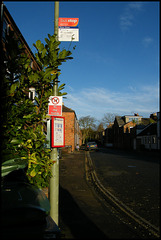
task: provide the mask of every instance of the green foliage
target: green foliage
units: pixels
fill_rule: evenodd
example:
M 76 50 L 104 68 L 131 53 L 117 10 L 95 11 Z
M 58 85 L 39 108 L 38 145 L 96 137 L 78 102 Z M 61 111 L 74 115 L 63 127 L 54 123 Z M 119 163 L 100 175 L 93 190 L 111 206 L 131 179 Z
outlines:
M 1 92 L 3 101 L 2 106 L 2 120 L 3 140 L 1 148 L 2 148 L 3 162 L 3 175 L 8 173 L 11 170 L 23 167 L 27 165 L 27 175 L 30 182 L 41 188 L 48 186 L 51 175 L 51 167 L 53 163 L 50 157 L 50 149 L 45 148 L 47 142 L 45 134 L 44 135 L 45 120 L 48 108 L 48 99 L 52 94 L 57 74 L 60 75 L 60 71 L 59 67 L 62 63 L 70 59 L 71 52 L 64 50 L 60 51 L 59 46 L 60 42 L 56 41 L 55 35 L 51 36 L 49 33 L 47 38 L 45 38 L 46 46 L 39 39 L 34 45 L 37 51 L 34 56 L 42 71 L 32 69 L 30 65 L 30 60 L 24 50 L 23 46 L 19 44 L 17 40 L 14 37 L 13 33 L 11 32 L 6 42 L 6 52 L 3 56 L 4 62 L 3 80 Z M 31 99 L 28 98 L 29 88 L 33 86 L 36 90 L 35 104 Z M 64 89 L 65 83 L 59 86 L 59 95 L 64 95 L 67 93 L 60 93 Z M 8 167 L 9 171 L 5 171 L 4 167 Z M 18 158 L 18 163 L 14 161 Z
M 58 95 L 61 96 L 67 95 L 67 93 L 65 92 L 62 93 L 61 91 L 64 90 L 65 84 L 61 84 L 58 88 Z M 65 97 L 64 96 L 64 98 L 65 98 Z
M 14 170 L 18 169 L 25 168 L 27 164 L 25 163 L 27 162 L 22 159 L 24 158 L 14 158 L 16 159 L 11 159 L 6 161 L 3 163 L 2 164 L 1 173 L 3 178 L 5 176 Z

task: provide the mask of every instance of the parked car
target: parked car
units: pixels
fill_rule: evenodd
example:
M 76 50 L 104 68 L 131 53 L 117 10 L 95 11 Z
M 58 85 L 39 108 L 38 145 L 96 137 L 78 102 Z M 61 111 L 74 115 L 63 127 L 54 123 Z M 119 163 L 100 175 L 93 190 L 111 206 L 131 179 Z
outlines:
M 87 145 L 83 144 L 80 146 L 80 150 L 86 150 L 86 146 Z
M 29 183 L 27 178 L 23 169 L 18 169 L 20 170 L 15 170 L 10 173 L 2 178 L 1 187 L 1 224 L 2 230 L 1 234 L 3 239 L 43 239 L 48 239 L 59 238 L 60 234 L 59 228 L 50 216 L 49 214 L 50 208 L 50 204 L 44 192 L 35 186 Z
M 97 150 L 98 152 L 98 147 L 96 142 L 87 142 L 86 146 L 86 150 Z

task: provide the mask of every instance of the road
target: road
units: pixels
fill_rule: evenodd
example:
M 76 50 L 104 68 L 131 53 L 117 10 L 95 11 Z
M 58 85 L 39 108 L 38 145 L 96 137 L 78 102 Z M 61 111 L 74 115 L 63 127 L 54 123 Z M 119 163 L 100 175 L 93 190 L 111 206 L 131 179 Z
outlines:
M 133 228 L 130 224 L 120 220 L 120 213 L 113 208 L 109 205 L 105 207 L 102 201 L 98 196 L 91 184 L 87 183 L 86 177 L 85 164 L 85 152 L 81 151 L 80 152 L 64 154 L 60 162 L 60 196 L 59 207 L 60 213 L 60 221 L 59 225 L 61 232 L 64 236 L 65 239 L 140 239 L 145 238 L 138 230 Z
M 160 167 L 159 161 L 161 156 L 150 153 L 141 153 L 127 152 L 119 150 L 107 149 L 103 148 L 96 152 L 89 152 L 96 171 L 97 175 L 103 186 L 121 201 L 129 207 L 135 212 L 155 226 L 159 228 L 160 210 L 160 183 L 159 179 Z

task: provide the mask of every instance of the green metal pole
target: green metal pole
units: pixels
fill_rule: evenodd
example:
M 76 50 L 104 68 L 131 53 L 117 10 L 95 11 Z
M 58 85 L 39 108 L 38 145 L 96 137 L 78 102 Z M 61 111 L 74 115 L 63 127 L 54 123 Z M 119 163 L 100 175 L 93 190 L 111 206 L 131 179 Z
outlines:
M 58 42 L 58 28 L 59 14 L 59 3 L 57 0 L 55 3 L 55 7 L 54 16 L 55 14 L 54 18 L 55 16 L 54 21 L 54 34 L 56 35 L 56 39 Z M 58 75 L 57 75 L 54 86 L 54 91 L 55 97 L 58 93 Z
M 50 198 L 50 215 L 57 225 L 59 225 L 59 160 L 58 149 L 56 148 L 52 148 L 50 156 L 54 163 L 52 167 L 52 176 L 50 179 L 50 188 L 49 192 Z M 56 1 L 55 4 L 55 9 L 54 14 L 55 12 L 54 21 L 54 35 L 55 33 L 57 37 L 58 35 L 58 28 L 59 10 L 59 2 Z M 56 77 L 55 82 L 53 88 L 53 95 L 56 96 L 58 95 L 58 75 L 57 78 Z M 58 41 L 58 38 L 57 39 Z

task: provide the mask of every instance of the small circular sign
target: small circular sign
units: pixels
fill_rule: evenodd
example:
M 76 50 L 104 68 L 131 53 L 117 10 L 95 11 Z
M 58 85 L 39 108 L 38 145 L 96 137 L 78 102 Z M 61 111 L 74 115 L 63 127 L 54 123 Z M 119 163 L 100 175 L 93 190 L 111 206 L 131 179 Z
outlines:
M 59 103 L 59 98 L 57 97 L 53 97 L 51 100 L 52 103 L 56 105 L 57 104 Z

